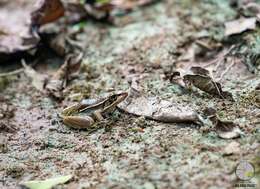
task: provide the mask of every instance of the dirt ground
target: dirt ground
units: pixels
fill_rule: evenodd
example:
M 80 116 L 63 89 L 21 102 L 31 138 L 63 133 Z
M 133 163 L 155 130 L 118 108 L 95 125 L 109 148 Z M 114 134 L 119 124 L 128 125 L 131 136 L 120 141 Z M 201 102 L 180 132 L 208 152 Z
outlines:
M 225 73 L 223 81 L 224 88 L 236 96 L 235 101 L 215 97 L 199 92 L 184 91 L 177 85 L 172 83 L 165 77 L 165 73 L 171 69 L 173 64 L 183 65 L 195 63 L 200 54 L 200 61 L 209 62 L 221 54 L 223 50 L 239 43 L 239 37 L 252 37 L 259 36 L 260 30 L 259 25 L 255 31 L 247 32 L 231 40 L 223 35 L 224 23 L 238 18 L 238 11 L 225 0 L 185 1 L 165 0 L 133 11 L 126 15 L 115 17 L 115 26 L 89 21 L 71 27 L 83 27 L 81 32 L 77 34 L 76 38 L 83 47 L 85 54 L 81 71 L 77 78 L 70 82 L 66 90 L 64 101 L 58 102 L 36 90 L 24 73 L 17 74 L 0 81 L 0 188 L 10 189 L 20 187 L 20 183 L 30 180 L 51 178 L 60 175 L 72 174 L 74 179 L 56 188 L 138 188 L 143 189 L 166 188 L 235 188 L 235 184 L 241 182 L 235 174 L 236 167 L 241 160 L 250 161 L 259 157 L 260 149 L 260 109 L 255 103 L 251 90 L 259 80 L 258 72 L 252 73 L 242 61 L 243 55 L 236 57 L 238 63 L 234 65 Z M 84 98 L 103 96 L 111 91 L 128 90 L 133 79 L 137 79 L 143 86 L 147 94 L 190 106 L 202 115 L 206 107 L 214 107 L 222 117 L 235 121 L 243 132 L 239 138 L 227 140 L 219 137 L 210 127 L 184 123 L 180 124 L 159 122 L 132 115 L 119 110 L 115 111 L 107 124 L 93 132 L 72 129 L 65 126 L 58 116 L 62 109 L 78 101 L 77 94 L 81 93 Z M 40 72 L 53 73 L 63 61 L 47 49 L 42 49 L 38 58 L 35 69 Z M 16 62 L 9 62 L 0 66 L 0 71 L 5 72 L 19 68 L 20 64 Z M 255 167 L 255 176 L 250 182 L 257 184 L 255 188 L 260 188 L 259 167 Z M 207 50 L 199 48 L 197 41 L 198 37 L 211 46 Z M 226 147 L 234 142 L 238 143 L 236 150 Z M 221 74 L 230 63 L 227 58 L 227 64 L 218 69 Z M 195 50 L 196 60 L 191 60 L 191 55 Z

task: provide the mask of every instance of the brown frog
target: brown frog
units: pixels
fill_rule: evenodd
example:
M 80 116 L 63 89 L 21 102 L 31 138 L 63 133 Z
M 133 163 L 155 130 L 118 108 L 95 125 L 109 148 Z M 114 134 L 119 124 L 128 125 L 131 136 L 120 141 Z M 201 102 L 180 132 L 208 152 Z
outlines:
M 64 124 L 70 127 L 78 129 L 86 129 L 91 128 L 91 126 L 107 117 L 107 115 L 115 110 L 117 105 L 121 102 L 128 96 L 128 92 L 124 92 L 120 93 L 114 94 L 106 98 L 105 98 L 98 100 L 84 100 L 78 104 L 73 105 L 64 109 L 61 114 L 60 116 L 63 120 Z

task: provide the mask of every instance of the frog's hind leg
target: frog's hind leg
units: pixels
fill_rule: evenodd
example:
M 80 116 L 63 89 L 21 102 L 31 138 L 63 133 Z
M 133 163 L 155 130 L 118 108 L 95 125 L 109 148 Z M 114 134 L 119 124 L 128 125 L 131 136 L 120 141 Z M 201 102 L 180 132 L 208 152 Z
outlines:
M 100 121 L 104 120 L 104 118 L 102 114 L 101 115 L 101 111 L 97 111 L 99 110 L 95 111 L 94 112 L 93 114 L 96 120 Z

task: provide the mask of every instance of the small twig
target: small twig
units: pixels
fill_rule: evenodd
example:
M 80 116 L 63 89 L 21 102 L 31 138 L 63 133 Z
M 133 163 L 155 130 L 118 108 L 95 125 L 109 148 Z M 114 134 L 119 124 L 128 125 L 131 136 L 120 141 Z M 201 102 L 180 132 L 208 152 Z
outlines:
M 39 62 L 37 61 L 35 61 L 29 65 L 26 63 L 25 59 L 23 59 L 22 58 L 21 63 L 23 67 L 23 69 L 28 68 L 28 67 L 33 68 L 35 66 L 37 66 L 35 65 Z
M 23 68 L 18 69 L 13 71 L 4 73 L 0 73 L 0 77 L 4 77 L 14 75 L 20 74 L 20 73 L 24 72 L 25 68 L 28 67 L 28 66 L 23 58 L 21 61 Z M 33 64 L 34 65 L 37 63 Z
M 218 55 L 217 58 L 214 59 L 204 66 L 205 67 L 211 66 L 213 64 L 217 63 L 217 64 L 213 70 L 216 71 L 220 64 L 229 53 L 233 50 L 235 46 L 231 46 L 228 50 L 225 51 L 227 52 L 222 52 L 221 55 Z
M 216 59 L 218 59 L 218 63 L 217 64 L 214 68 L 213 70 L 214 72 L 217 71 L 218 68 L 223 61 L 230 53 L 235 47 L 233 44 L 229 49 L 225 50 L 227 51 L 222 53 L 224 54 L 220 57 Z
M 224 99 L 224 97 L 221 93 L 221 88 L 220 90 L 216 82 L 215 81 L 214 75 L 213 74 L 211 70 L 209 73 L 209 74 L 215 87 L 216 88 L 218 93 L 220 97 Z
M 204 67 L 208 67 L 212 65 L 213 64 L 217 63 L 219 60 L 218 56 L 217 58 L 214 59 L 205 65 Z
M 234 59 L 231 64 L 223 71 L 219 79 L 219 81 L 221 81 L 226 73 L 234 66 L 235 62 Z
M 24 68 L 28 67 L 28 65 L 27 65 L 25 60 L 23 59 L 22 58 L 21 63 Z
M 4 73 L 0 73 L 0 77 L 4 77 L 18 74 L 22 73 L 24 70 L 24 68 L 21 68 L 10 72 Z

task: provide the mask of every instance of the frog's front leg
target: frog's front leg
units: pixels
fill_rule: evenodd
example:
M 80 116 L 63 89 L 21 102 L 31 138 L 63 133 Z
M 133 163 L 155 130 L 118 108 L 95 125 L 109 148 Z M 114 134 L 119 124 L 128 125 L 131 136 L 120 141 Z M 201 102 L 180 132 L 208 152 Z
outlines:
M 91 127 L 95 122 L 90 116 L 81 117 L 79 116 L 64 116 L 63 119 L 63 123 L 68 126 L 73 128 L 80 129 L 87 129 Z

